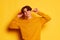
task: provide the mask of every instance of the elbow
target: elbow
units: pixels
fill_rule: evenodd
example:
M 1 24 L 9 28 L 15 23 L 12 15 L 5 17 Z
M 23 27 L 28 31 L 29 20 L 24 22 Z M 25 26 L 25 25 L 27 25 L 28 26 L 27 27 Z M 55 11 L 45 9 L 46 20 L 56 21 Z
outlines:
M 45 20 L 47 20 L 47 22 L 51 20 L 51 18 L 49 17 Z
M 13 30 L 18 30 L 20 28 L 16 27 L 10 27 L 12 26 L 8 27 L 8 29 Z

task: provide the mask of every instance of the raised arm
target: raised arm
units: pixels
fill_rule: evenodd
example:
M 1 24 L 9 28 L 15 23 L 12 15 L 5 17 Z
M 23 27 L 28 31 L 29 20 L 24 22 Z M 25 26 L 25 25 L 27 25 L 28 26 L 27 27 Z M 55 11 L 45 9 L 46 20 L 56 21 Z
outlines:
M 41 23 L 43 24 L 49 21 L 51 18 L 47 15 L 41 12 L 36 8 L 32 11 L 34 12 L 41 16 L 40 19 L 41 17 Z
M 36 13 L 39 14 L 41 17 L 42 18 L 47 22 L 51 19 L 49 16 L 41 12 Z

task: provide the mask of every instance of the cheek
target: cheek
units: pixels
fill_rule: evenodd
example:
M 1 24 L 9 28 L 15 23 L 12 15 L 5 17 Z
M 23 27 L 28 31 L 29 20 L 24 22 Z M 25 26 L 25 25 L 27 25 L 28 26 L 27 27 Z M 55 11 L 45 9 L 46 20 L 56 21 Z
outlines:
M 30 14 L 26 13 L 23 15 L 27 16 Z
M 28 11 L 27 14 L 30 14 L 32 12 Z
M 24 12 L 24 16 L 25 15 L 28 13 Z
M 26 13 L 25 14 L 26 16 Z
M 27 12 L 32 13 L 30 11 Z

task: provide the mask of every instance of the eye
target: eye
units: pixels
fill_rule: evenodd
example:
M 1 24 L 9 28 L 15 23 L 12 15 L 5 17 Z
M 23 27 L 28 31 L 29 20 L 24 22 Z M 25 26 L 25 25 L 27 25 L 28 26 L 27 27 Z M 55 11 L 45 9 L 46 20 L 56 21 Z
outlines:
M 27 11 L 29 11 L 28 9 Z
M 28 8 L 27 11 L 30 11 Z

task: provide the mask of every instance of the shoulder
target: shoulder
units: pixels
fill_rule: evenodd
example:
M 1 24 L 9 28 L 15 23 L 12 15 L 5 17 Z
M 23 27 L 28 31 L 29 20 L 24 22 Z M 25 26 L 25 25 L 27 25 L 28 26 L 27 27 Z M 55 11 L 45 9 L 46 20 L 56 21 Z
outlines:
M 41 16 L 34 12 L 33 12 L 30 14 L 34 17 L 41 17 Z

